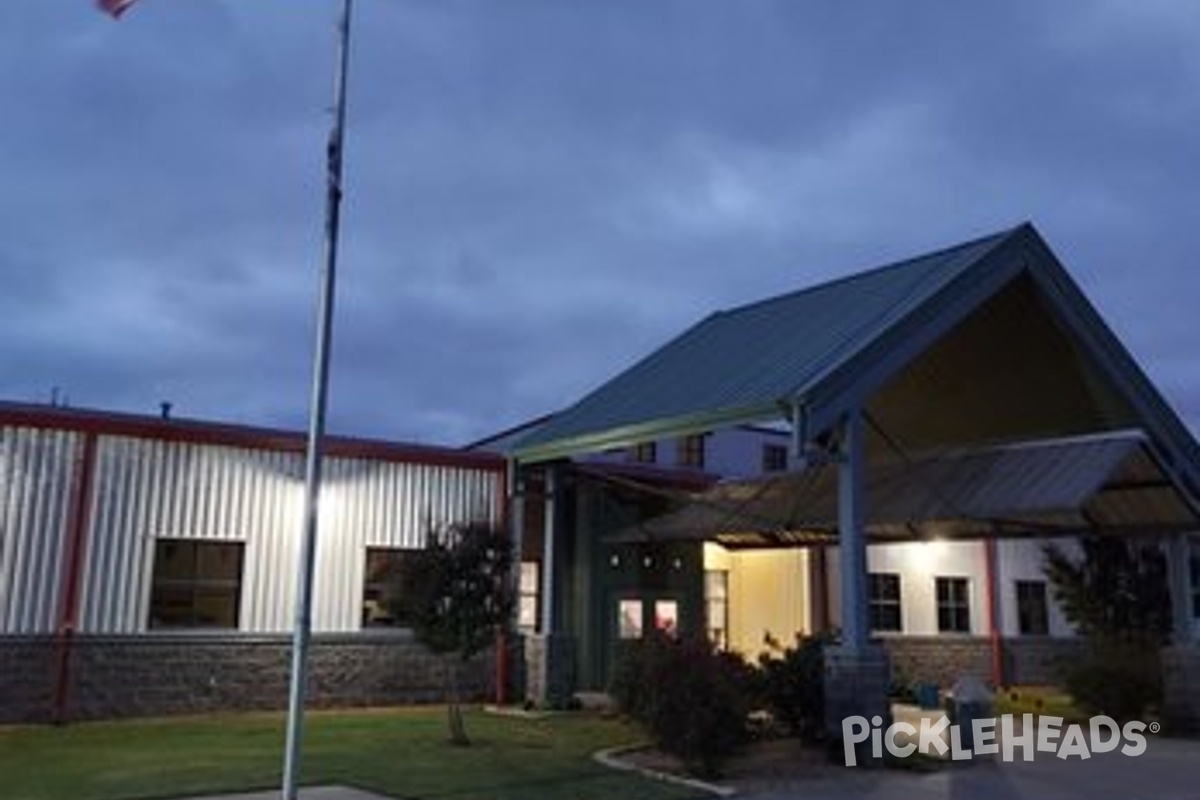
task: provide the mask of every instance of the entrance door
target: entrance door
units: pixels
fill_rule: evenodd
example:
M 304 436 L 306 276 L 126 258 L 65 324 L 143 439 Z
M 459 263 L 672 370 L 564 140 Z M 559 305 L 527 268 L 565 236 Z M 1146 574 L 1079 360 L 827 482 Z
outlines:
M 606 632 L 608 639 L 606 650 L 608 654 L 604 677 L 605 683 L 613 673 L 613 668 L 622 651 L 622 645 L 640 640 L 656 630 L 672 636 L 679 634 L 680 600 L 676 594 L 656 592 L 615 592 L 610 595 L 606 608 L 607 623 Z
M 609 606 L 612 623 L 610 629 L 614 640 L 634 640 L 642 638 L 650 632 L 657 630 L 672 636 L 678 634 L 680 605 L 678 597 L 672 594 L 646 593 L 639 594 L 621 593 L 615 595 Z

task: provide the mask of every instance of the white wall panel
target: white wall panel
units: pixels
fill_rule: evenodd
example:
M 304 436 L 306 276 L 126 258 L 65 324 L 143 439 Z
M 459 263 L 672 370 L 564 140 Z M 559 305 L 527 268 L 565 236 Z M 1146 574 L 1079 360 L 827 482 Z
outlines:
M 283 615 L 273 607 L 275 598 L 291 595 L 290 574 L 272 567 L 270 555 L 283 548 L 289 556 L 293 549 L 279 544 L 296 538 L 299 523 L 297 513 L 299 456 L 266 451 L 123 437 L 101 437 L 97 451 L 87 565 L 83 589 L 83 631 L 126 634 L 146 629 L 155 539 L 178 538 L 243 542 L 245 546 L 241 622 L 242 630 L 281 630 Z
M 367 547 L 416 548 L 423 545 L 428 529 L 473 520 L 497 521 L 499 479 L 495 473 L 463 468 L 407 464 L 360 459 L 331 458 L 326 462 L 315 587 L 314 631 L 356 631 L 360 626 L 365 557 Z
M 98 633 L 133 633 L 147 630 L 155 539 L 176 538 L 240 542 L 245 545 L 239 629 L 259 633 L 288 631 L 292 627 L 303 496 L 303 455 L 256 449 L 107 436 L 99 438 L 83 594 L 81 630 Z M 366 547 L 420 547 L 428 527 L 478 518 L 496 520 L 499 480 L 493 471 L 330 457 L 325 463 L 314 597 L 314 631 L 354 631 L 359 627 Z
M 47 633 L 56 630 L 58 605 L 62 592 L 62 564 L 71 495 L 72 475 L 81 437 L 69 432 L 26 428 L 0 427 L 0 634 L 24 634 Z

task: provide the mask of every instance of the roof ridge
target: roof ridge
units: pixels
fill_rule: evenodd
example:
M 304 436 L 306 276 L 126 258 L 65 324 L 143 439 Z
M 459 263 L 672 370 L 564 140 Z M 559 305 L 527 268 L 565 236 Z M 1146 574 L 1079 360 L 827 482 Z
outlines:
M 955 251 L 975 247 L 994 239 L 993 246 L 1005 240 L 1031 223 L 1024 222 L 1016 226 L 972 239 L 953 245 L 890 262 L 886 264 L 860 271 L 856 271 L 816 284 L 803 287 L 736 306 L 718 310 L 709 314 L 703 321 L 719 317 L 726 317 L 745 312 L 755 308 L 778 302 L 790 300 L 847 283 L 875 276 L 883 272 L 900 269 L 917 262 L 944 256 Z

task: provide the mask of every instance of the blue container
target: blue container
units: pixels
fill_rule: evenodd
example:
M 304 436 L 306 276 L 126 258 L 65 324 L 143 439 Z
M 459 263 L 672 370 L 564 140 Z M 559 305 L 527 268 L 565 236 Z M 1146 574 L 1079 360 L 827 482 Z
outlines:
M 914 688 L 914 692 L 917 704 L 922 710 L 930 710 L 939 708 L 939 689 L 937 685 L 932 683 L 917 683 Z

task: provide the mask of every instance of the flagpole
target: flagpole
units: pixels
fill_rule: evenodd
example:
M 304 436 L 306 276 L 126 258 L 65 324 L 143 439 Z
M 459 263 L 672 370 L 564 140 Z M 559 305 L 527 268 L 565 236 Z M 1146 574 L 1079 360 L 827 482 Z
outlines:
M 282 795 L 283 800 L 297 800 L 306 694 L 308 652 L 311 635 L 313 586 L 324 431 L 327 401 L 342 189 L 342 164 L 352 0 L 343 0 L 338 30 L 333 116 L 327 147 L 325 256 L 320 278 L 318 315 L 313 363 L 306 455 L 303 529 L 297 588 Z

